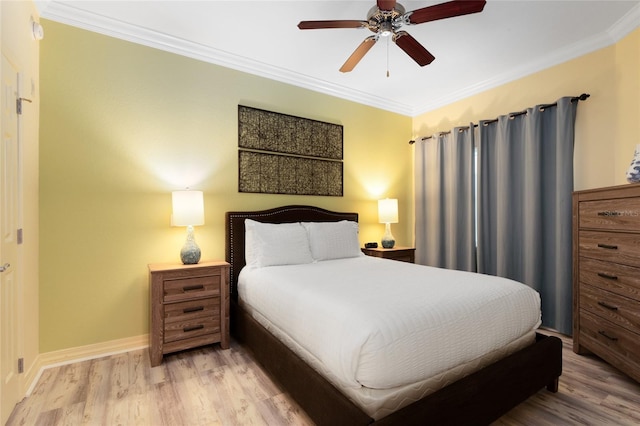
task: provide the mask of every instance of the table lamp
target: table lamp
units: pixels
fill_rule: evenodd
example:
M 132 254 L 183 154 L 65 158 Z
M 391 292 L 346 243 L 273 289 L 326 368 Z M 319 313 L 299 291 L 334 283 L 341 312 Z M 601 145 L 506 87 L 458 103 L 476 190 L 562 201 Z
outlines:
M 395 244 L 395 239 L 391 232 L 390 223 L 398 223 L 398 199 L 388 199 L 378 200 L 378 209 L 379 223 L 385 223 L 385 233 L 381 241 L 383 248 L 393 248 Z
M 176 191 L 172 192 L 172 226 L 187 226 L 187 235 L 185 243 L 180 252 L 181 259 L 184 264 L 197 264 L 201 256 L 201 251 L 195 241 L 193 226 L 204 225 L 204 210 L 203 195 L 202 191 L 183 190 L 185 191 Z

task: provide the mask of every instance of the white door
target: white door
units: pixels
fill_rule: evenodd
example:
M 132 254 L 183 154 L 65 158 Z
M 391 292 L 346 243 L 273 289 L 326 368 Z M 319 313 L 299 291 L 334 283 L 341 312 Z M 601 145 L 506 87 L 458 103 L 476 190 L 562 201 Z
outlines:
M 19 398 L 18 363 L 19 352 L 18 332 L 19 328 L 18 313 L 19 279 L 17 269 L 17 233 L 19 220 L 18 215 L 19 136 L 18 115 L 16 109 L 16 100 L 18 96 L 18 71 L 3 54 L 2 56 L 1 71 L 1 107 L 0 174 L 0 272 L 0 322 L 0 398 L 1 402 L 0 424 L 5 424 Z

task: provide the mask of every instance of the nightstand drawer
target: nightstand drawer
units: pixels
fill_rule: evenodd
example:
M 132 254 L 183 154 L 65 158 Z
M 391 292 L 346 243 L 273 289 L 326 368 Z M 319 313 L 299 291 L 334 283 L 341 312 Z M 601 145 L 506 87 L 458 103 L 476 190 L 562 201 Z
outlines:
M 170 302 L 184 300 L 194 298 L 202 298 L 216 296 L 220 295 L 220 275 L 212 275 L 210 276 L 205 276 L 189 278 L 184 278 L 164 281 L 164 302 Z
M 182 302 L 166 304 L 164 308 L 165 324 L 170 323 L 194 319 L 203 317 L 220 316 L 220 297 L 215 297 L 213 298 L 199 299 Z
M 211 334 L 220 333 L 220 317 L 212 317 L 206 318 L 187 319 L 181 321 L 165 323 L 164 338 L 164 342 L 166 343 L 189 338 Z
M 395 247 L 391 249 L 379 248 L 361 248 L 362 252 L 368 256 L 377 257 L 393 260 L 406 262 L 410 263 L 414 263 L 415 259 L 415 248 L 409 247 Z
M 414 261 L 414 256 L 413 252 L 402 252 L 399 251 L 395 252 L 391 252 L 383 258 L 411 263 L 415 262 Z

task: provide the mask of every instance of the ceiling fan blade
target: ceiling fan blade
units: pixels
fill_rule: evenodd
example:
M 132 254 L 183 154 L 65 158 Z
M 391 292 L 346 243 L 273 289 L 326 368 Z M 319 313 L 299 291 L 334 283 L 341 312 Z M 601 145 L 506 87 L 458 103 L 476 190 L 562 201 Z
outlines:
M 309 29 L 319 29 L 342 28 L 358 28 L 365 27 L 367 23 L 366 21 L 354 20 L 325 20 L 323 21 L 302 21 L 298 24 L 298 28 L 302 30 Z
M 396 0 L 377 0 L 377 6 L 380 10 L 389 11 L 393 10 L 394 9 L 396 4 Z
M 418 41 L 405 31 L 398 31 L 394 36 L 393 40 L 398 46 L 421 66 L 429 65 L 435 58 L 432 54 L 425 49 Z
M 346 61 L 342 66 L 339 71 L 344 73 L 352 71 L 359 62 L 365 55 L 373 46 L 376 42 L 375 36 L 369 36 L 361 43 Z
M 485 0 L 474 1 L 458 0 L 454 0 L 448 2 L 419 9 L 409 12 L 404 15 L 408 17 L 409 24 L 417 24 L 458 16 L 481 12 L 486 4 Z

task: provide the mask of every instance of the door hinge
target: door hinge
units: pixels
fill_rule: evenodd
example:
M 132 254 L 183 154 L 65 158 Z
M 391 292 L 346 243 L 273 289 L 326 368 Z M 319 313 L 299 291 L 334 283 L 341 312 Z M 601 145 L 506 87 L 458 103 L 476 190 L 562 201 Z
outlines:
M 32 100 L 25 98 L 24 98 L 21 97 L 16 99 L 16 113 L 19 115 L 23 114 L 22 113 L 22 102 L 25 101 L 32 103 Z
M 17 230 L 17 244 L 22 244 L 23 242 L 23 229 L 21 228 Z
M 18 373 L 20 374 L 24 372 L 24 360 L 23 358 L 19 358 L 18 361 Z

